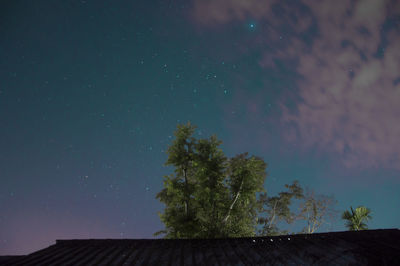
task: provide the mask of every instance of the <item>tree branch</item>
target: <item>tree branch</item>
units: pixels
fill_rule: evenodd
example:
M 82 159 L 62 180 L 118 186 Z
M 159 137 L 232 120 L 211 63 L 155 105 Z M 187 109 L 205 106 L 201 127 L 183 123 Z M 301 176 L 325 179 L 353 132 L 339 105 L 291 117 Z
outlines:
M 185 214 L 187 218 L 188 216 L 189 203 L 188 196 L 188 182 L 187 177 L 186 168 L 183 169 L 185 184 Z
M 236 202 L 239 197 L 243 184 L 244 179 L 242 179 L 240 187 L 236 195 L 234 200 L 230 206 L 230 207 L 226 216 L 223 220 L 223 223 L 226 223 L 230 215 L 230 213 L 234 206 Z
M 279 199 L 275 202 L 273 210 L 273 215 L 270 221 L 270 223 L 268 227 L 269 228 L 271 228 L 273 222 L 275 218 L 276 212 L 276 206 L 280 199 Z

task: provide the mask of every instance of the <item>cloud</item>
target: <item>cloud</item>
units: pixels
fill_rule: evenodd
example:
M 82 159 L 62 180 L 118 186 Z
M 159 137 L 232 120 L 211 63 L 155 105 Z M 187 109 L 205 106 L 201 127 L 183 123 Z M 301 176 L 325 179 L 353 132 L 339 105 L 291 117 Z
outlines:
M 297 113 L 284 109 L 283 121 L 293 122 L 299 130 L 299 138 L 305 141 L 307 146 L 316 145 L 325 150 L 333 150 L 342 156 L 344 164 L 349 167 L 378 167 L 382 166 L 400 168 L 399 154 L 400 150 L 400 144 L 397 140 L 400 132 L 399 116 L 400 112 L 400 87 L 394 84 L 394 80 L 398 77 L 400 64 L 398 48 L 400 37 L 392 34 L 383 55 L 378 56 L 382 33 L 381 28 L 387 16 L 387 4 L 383 1 L 368 1 L 357 1 L 354 6 L 348 5 L 336 5 L 330 1 L 322 1 L 317 3 L 309 1 L 308 5 L 312 10 L 317 19 L 320 35 L 314 40 L 311 52 L 307 54 L 299 54 L 297 70 L 304 78 L 299 83 L 299 93 L 304 102 L 297 103 Z
M 338 4 L 334 1 L 326 0 L 321 1 L 305 0 L 294 6 L 293 1 L 283 1 L 278 4 L 273 1 L 226 1 L 222 0 L 206 1 L 197 0 L 194 6 L 194 19 L 206 27 L 214 23 L 225 23 L 252 18 L 265 20 L 270 26 L 269 32 L 275 33 L 264 37 L 269 46 L 262 50 L 263 56 L 259 59 L 260 66 L 267 70 L 275 66 L 275 60 L 296 62 L 294 68 L 301 77 L 297 82 L 299 100 L 295 104 L 295 108 L 289 108 L 281 102 L 282 114 L 281 118 L 283 129 L 289 129 L 285 136 L 288 141 L 295 141 L 302 144 L 304 148 L 317 147 L 322 151 L 334 152 L 346 167 L 384 167 L 400 169 L 400 73 L 400 41 L 399 26 L 383 27 L 388 18 L 400 14 L 400 3 L 396 1 L 368 0 L 348 1 Z M 279 45 L 277 37 L 285 25 L 289 25 L 286 36 L 286 41 Z M 313 26 L 317 31 L 311 36 L 307 34 Z M 273 11 L 274 7 L 279 7 L 280 12 Z M 271 50 L 270 46 L 277 47 Z

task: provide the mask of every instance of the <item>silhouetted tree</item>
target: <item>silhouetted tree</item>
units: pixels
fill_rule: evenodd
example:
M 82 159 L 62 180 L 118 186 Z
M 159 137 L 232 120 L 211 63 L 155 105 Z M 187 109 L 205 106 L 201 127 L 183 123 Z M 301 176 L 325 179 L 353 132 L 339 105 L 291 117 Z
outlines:
M 334 206 L 337 202 L 334 198 L 334 196 L 326 196 L 321 194 L 317 194 L 312 190 L 307 189 L 306 193 L 300 205 L 300 212 L 295 219 L 305 220 L 307 224 L 301 232 L 311 234 L 313 233 L 324 224 L 329 224 L 328 220 L 332 220 L 336 218 L 337 212 L 334 208 Z
M 265 193 L 260 195 L 260 202 L 262 205 L 260 212 L 261 214 L 265 213 L 267 217 L 260 217 L 257 222 L 262 225 L 262 229 L 259 232 L 260 235 L 276 235 L 287 234 L 290 232 L 286 230 L 282 231 L 276 226 L 279 221 L 285 221 L 290 225 L 295 219 L 296 215 L 290 210 L 290 206 L 293 198 L 299 199 L 303 199 L 303 189 L 299 185 L 298 181 L 296 179 L 291 185 L 285 184 L 285 187 L 289 190 L 286 192 L 281 192 L 276 196 L 268 197 Z

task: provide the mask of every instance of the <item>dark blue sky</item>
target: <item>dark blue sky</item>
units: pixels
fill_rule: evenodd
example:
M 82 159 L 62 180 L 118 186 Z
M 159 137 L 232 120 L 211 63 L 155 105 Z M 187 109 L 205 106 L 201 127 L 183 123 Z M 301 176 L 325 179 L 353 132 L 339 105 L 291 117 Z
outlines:
M 0 7 L 0 255 L 27 254 L 55 243 L 55 239 L 92 238 L 153 238 L 153 233 L 163 228 L 157 213 L 164 208 L 154 197 L 162 189 L 162 177 L 173 172 L 173 168 L 165 166 L 167 145 L 171 144 L 177 124 L 190 121 L 199 127 L 195 137 L 206 138 L 214 134 L 224 143 L 220 146 L 228 157 L 245 152 L 262 157 L 268 164 L 268 175 L 265 186 L 269 194 L 273 195 L 283 190 L 283 185 L 298 179 L 302 185 L 326 195 L 334 195 L 338 202 L 336 209 L 340 211 L 363 204 L 371 209 L 373 218 L 368 224 L 371 229 L 400 227 L 400 161 L 399 126 L 400 104 L 400 5 L 395 1 L 355 1 L 343 6 L 333 5 L 328 1 L 225 1 L 221 0 L 209 1 L 39 1 L 3 1 Z M 345 231 L 344 222 L 339 219 L 334 224 L 318 231 Z

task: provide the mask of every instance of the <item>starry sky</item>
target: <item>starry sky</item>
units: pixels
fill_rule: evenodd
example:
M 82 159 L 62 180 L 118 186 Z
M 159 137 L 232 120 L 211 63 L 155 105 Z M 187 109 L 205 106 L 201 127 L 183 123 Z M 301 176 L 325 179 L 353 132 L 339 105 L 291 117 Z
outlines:
M 228 158 L 244 152 L 262 157 L 268 164 L 265 188 L 271 196 L 285 189 L 283 185 L 297 179 L 304 185 L 324 195 L 334 195 L 339 211 L 362 205 L 371 208 L 373 218 L 368 224 L 370 229 L 400 228 L 400 1 L 363 0 L 335 2 L 328 0 L 229 0 L 99 1 L 95 0 L 33 1 L 7 0 L 0 3 L 0 255 L 27 254 L 54 244 L 56 239 L 105 238 L 154 238 L 153 233 L 164 228 L 157 214 L 165 207 L 154 197 L 162 188 L 162 176 L 173 173 L 174 168 L 163 166 L 167 158 L 166 149 L 172 142 L 177 125 L 189 121 L 197 126 L 196 138 L 207 138 L 214 134 L 224 143 L 220 146 Z M 318 232 L 346 230 L 341 219 Z

